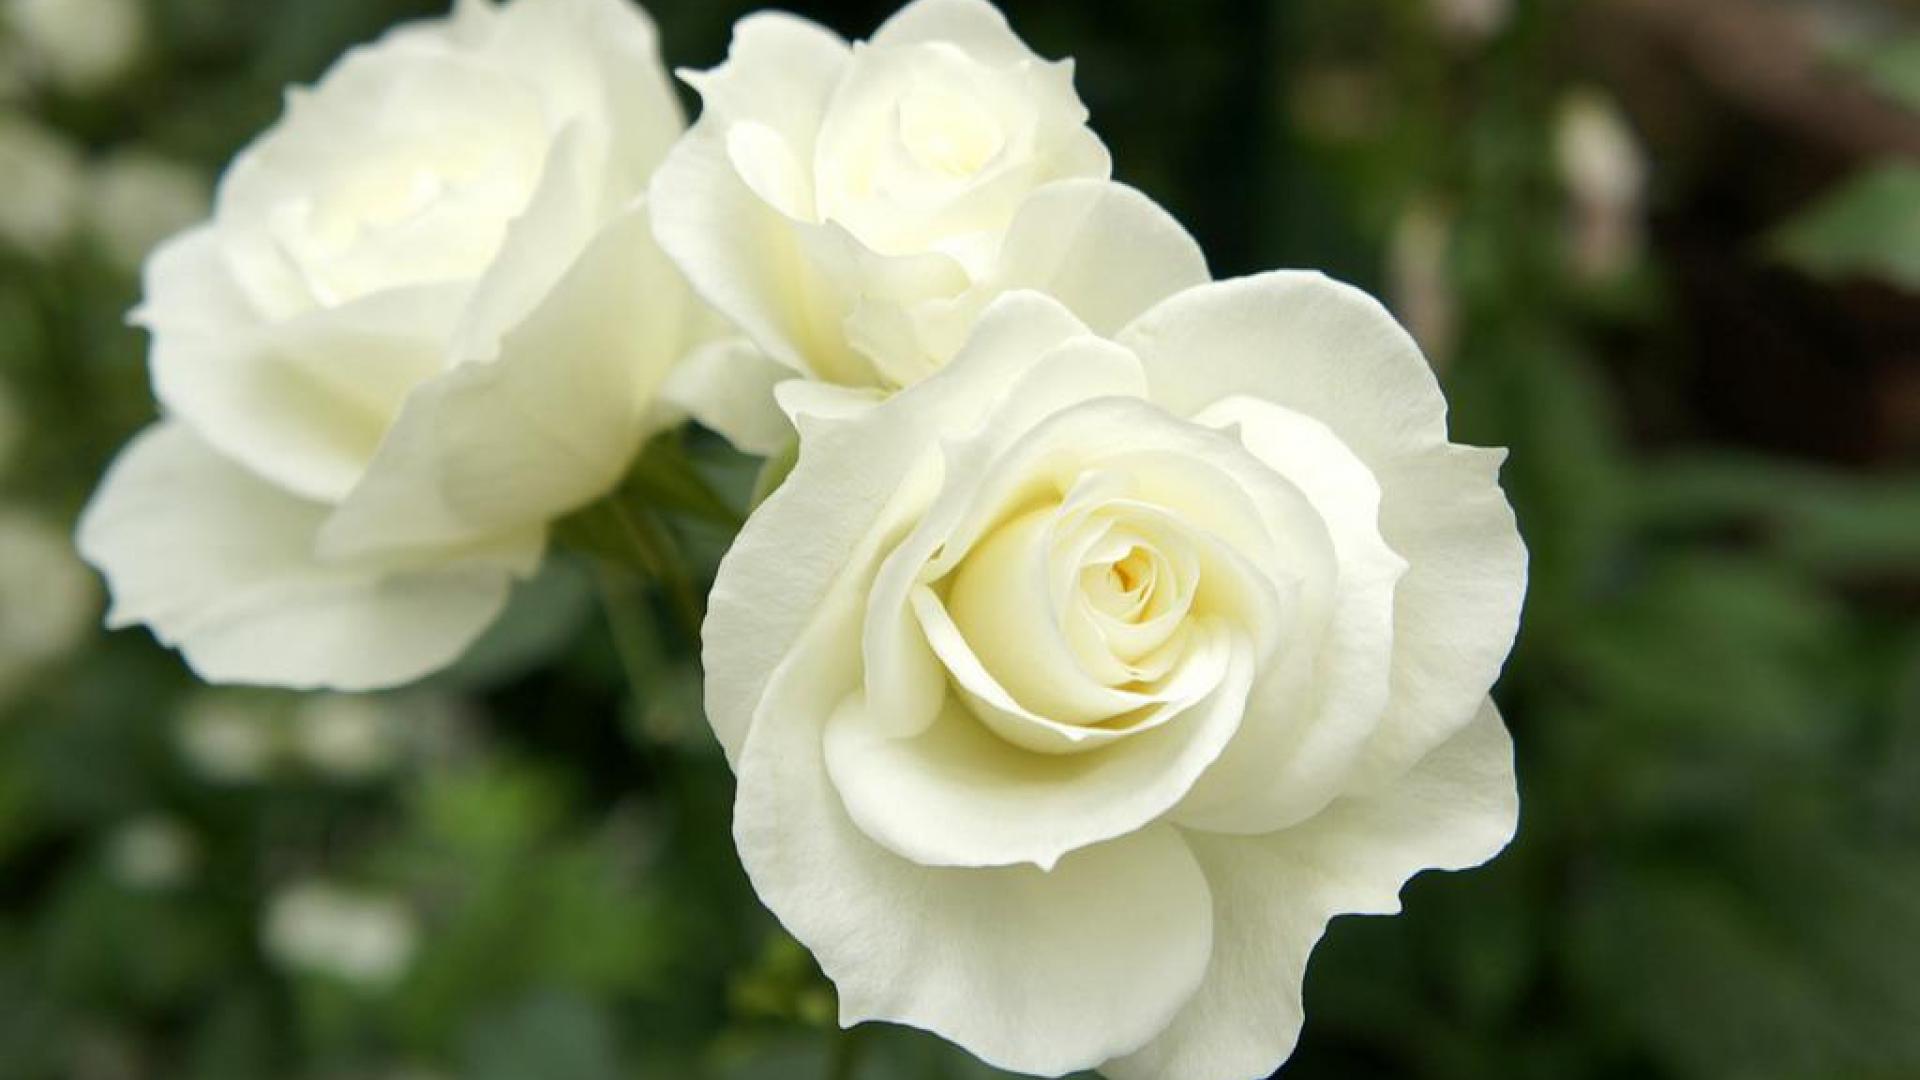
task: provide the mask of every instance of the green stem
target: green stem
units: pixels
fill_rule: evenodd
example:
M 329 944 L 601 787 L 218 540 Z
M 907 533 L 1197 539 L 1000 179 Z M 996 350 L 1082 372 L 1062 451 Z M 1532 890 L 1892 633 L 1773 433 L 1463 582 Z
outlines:
M 823 1080 L 855 1080 L 859 1072 L 859 1067 L 866 1043 L 864 1027 L 838 1029 L 830 1046 Z
M 596 560 L 594 564 L 603 609 L 611 632 L 622 669 L 632 692 L 637 694 L 650 683 L 648 658 L 652 652 L 648 639 L 648 630 L 634 608 L 630 579 L 610 563 Z
M 677 618 L 690 640 L 697 642 L 705 613 L 704 600 L 687 569 L 676 542 L 670 533 L 653 515 L 633 510 L 616 497 L 607 501 L 610 516 L 638 565 L 663 586 Z

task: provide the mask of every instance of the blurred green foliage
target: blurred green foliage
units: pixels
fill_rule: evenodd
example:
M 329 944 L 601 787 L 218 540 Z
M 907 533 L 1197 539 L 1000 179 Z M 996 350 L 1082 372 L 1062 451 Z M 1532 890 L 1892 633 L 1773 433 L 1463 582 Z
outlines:
M 1852 163 L 1842 181 L 1779 203 L 1732 140 L 1697 126 L 1623 164 L 1564 126 L 1569 92 L 1635 94 L 1582 58 L 1593 4 L 1388 0 L 1075 0 L 1006 6 L 1041 52 L 1079 56 L 1079 80 L 1120 172 L 1188 220 L 1222 276 L 1281 264 L 1319 266 L 1388 294 L 1442 367 L 1460 440 L 1513 448 L 1505 476 L 1532 552 L 1532 588 L 1521 640 L 1499 692 L 1519 745 L 1524 820 L 1515 846 L 1485 870 L 1416 880 L 1401 918 L 1337 921 L 1308 973 L 1308 1025 L 1288 1077 L 1897 1079 L 1920 1076 L 1920 501 L 1911 450 L 1919 301 L 1920 189 L 1911 165 Z M 521 591 L 508 618 L 457 668 L 354 719 L 331 702 L 206 690 L 141 632 L 91 635 L 0 698 L 0 1078 L 787 1078 L 843 1069 L 867 1080 L 960 1080 L 998 1075 L 931 1038 L 889 1028 L 834 1035 L 832 989 L 752 899 L 729 840 L 731 778 L 699 715 L 697 654 L 666 595 L 596 557 L 607 522 L 569 522 L 578 550 Z M 438 5 L 410 0 L 144 0 L 139 51 L 124 75 L 83 92 L 49 78 L 19 40 L 6 45 L 5 116 L 52 134 L 81 173 L 129 148 L 184 164 L 205 179 L 345 46 Z M 139 335 L 122 323 L 138 284 L 99 226 L 0 244 L 0 389 L 22 429 L 0 501 L 67 529 L 111 452 L 151 414 Z M 625 489 L 706 581 L 754 485 L 754 466 L 697 433 L 653 446 Z M 1788 392 L 1786 349 L 1743 351 L 1735 382 L 1713 360 L 1730 328 L 1702 282 L 1778 297 L 1820 354 L 1816 380 L 1874 408 L 1832 416 Z M 672 64 L 715 63 L 743 3 L 654 2 Z M 361 916 L 305 954 L 275 935 L 291 888 L 318 880 Z M 1885 94 L 1910 97 L 1920 73 L 1906 38 L 1861 61 Z M 849 1 L 794 5 L 851 35 L 873 26 L 890 5 Z M 608 593 L 660 616 L 608 623 L 594 594 Z

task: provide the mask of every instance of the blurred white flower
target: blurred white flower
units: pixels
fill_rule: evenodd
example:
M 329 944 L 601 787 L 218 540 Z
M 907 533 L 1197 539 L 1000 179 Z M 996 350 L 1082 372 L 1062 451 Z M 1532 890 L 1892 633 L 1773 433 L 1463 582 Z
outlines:
M 295 716 L 293 735 L 296 752 L 314 770 L 341 780 L 356 780 L 371 777 L 392 768 L 400 754 L 399 727 L 407 719 L 394 705 L 381 699 L 337 694 L 328 694 L 302 699 Z
M 122 77 L 137 61 L 146 31 L 145 12 L 140 0 L 6 0 L 6 22 L 24 45 L 30 65 L 51 82 L 68 92 L 85 93 L 104 87 Z
M 1453 231 L 1451 216 L 1431 202 L 1419 201 L 1407 207 L 1394 227 L 1388 253 L 1388 293 L 1393 310 L 1424 350 L 1436 370 L 1444 369 L 1453 349 L 1458 323 L 1458 303 L 1448 263 Z
M 1442 31 L 1464 40 L 1477 41 L 1487 39 L 1498 33 L 1508 22 L 1512 13 L 1512 0 L 1431 0 L 1430 9 L 1434 19 Z
M 148 152 L 135 150 L 116 154 L 98 165 L 88 176 L 85 204 L 89 231 L 113 263 L 128 269 L 137 269 L 155 245 L 204 217 L 212 196 L 208 179 L 192 167 Z
M 76 558 L 65 532 L 27 511 L 0 507 L 0 702 L 10 696 L 36 669 L 70 652 L 86 636 L 98 608 L 98 589 L 91 574 Z
M 107 859 L 110 872 L 122 884 L 133 889 L 154 890 L 170 888 L 185 881 L 193 869 L 198 857 L 197 845 L 191 833 L 173 819 L 159 815 L 150 815 L 131 820 L 120 826 L 108 840 Z
M 83 171 L 80 152 L 66 139 L 19 114 L 0 114 L 0 176 L 6 179 L 6 196 L 0 199 L 0 241 L 41 259 L 54 254 L 69 241 L 78 219 Z
M 263 929 L 263 946 L 274 961 L 290 971 L 335 978 L 364 986 L 386 986 L 403 976 L 416 947 L 417 932 L 413 914 L 396 899 L 314 880 L 288 887 L 271 898 Z
M 177 749 L 190 765 L 205 778 L 222 783 L 247 783 L 261 781 L 273 768 L 280 753 L 280 721 L 261 695 L 250 691 L 213 691 L 196 693 L 180 710 L 175 733 Z
M 1616 104 L 1598 91 L 1583 89 L 1570 92 L 1560 105 L 1555 134 L 1555 154 L 1559 173 L 1570 199 L 1570 253 L 1576 272 L 1591 278 L 1604 278 L 1622 271 L 1638 257 L 1644 241 L 1644 207 L 1648 167 L 1642 145 Z

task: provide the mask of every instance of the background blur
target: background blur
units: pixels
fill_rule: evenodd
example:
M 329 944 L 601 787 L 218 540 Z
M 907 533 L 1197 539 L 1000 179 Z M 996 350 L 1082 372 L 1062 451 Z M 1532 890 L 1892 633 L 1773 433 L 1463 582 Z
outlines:
M 1518 843 L 1487 870 L 1415 881 L 1402 918 L 1338 920 L 1308 972 L 1308 1025 L 1289 1078 L 1918 1078 L 1920 1064 L 1920 7 L 1895 0 L 1183 0 L 1013 0 L 1013 23 L 1044 55 L 1077 55 L 1080 85 L 1119 171 L 1187 221 L 1222 277 L 1279 265 L 1321 267 L 1386 295 L 1444 372 L 1459 440 L 1514 448 L 1505 475 L 1534 557 L 1529 612 L 1500 693 L 1519 745 L 1524 814 Z M 728 838 L 731 779 L 700 719 L 689 645 L 639 622 L 618 650 L 594 600 L 594 567 L 566 560 L 521 593 L 511 616 L 460 669 L 405 694 L 351 699 L 205 689 L 142 632 L 100 633 L 101 589 L 67 550 L 73 518 L 113 450 L 151 415 L 139 334 L 124 326 L 143 252 L 205 209 L 217 167 L 277 113 L 283 84 L 311 80 L 346 46 L 440 5 L 410 0 L 0 0 L 0 1078 L 552 1079 L 817 1077 L 844 1060 L 827 985 L 751 898 Z M 856 1036 L 865 1080 L 995 1076 L 931 1038 L 885 1029 Z M 672 64 L 715 64 L 745 0 L 652 0 Z M 792 6 L 848 35 L 865 35 L 891 3 L 800 0 Z M 751 471 L 698 439 L 683 447 L 738 493 Z M 685 523 L 709 568 L 721 540 Z M 623 662 L 650 688 L 628 697 Z

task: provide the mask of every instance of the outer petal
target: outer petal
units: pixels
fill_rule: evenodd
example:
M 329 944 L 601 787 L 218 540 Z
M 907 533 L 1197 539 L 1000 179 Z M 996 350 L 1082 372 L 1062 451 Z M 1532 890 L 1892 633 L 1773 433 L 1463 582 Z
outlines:
M 848 382 L 869 381 L 866 362 L 846 346 L 840 323 L 845 314 L 820 289 L 801 243 L 797 224 L 765 201 L 749 187 L 731 162 L 723 129 L 703 120 L 672 150 L 651 183 L 650 196 L 656 237 L 704 300 L 740 327 L 768 356 L 802 374 Z
M 1124 184 L 1104 180 L 1069 179 L 1035 189 L 1010 226 L 991 283 L 997 290 L 1032 289 L 1053 295 L 1099 335 L 1111 337 L 1157 303 L 1185 289 L 1207 283 L 1211 279 L 1200 246 L 1174 217 L 1147 196 Z
M 154 335 L 150 362 L 155 392 L 168 410 L 194 424 L 225 453 L 290 490 L 312 499 L 337 500 L 356 482 L 410 385 L 439 368 L 445 340 L 459 307 L 459 290 L 426 287 L 373 296 L 329 310 L 315 310 L 280 323 L 264 323 L 236 288 L 215 229 L 202 226 L 168 243 L 150 260 L 146 274 L 148 301 L 135 315 Z
M 826 776 L 821 743 L 827 713 L 858 676 L 847 641 L 856 635 L 857 605 L 845 597 L 825 610 L 814 635 L 782 663 L 767 694 L 767 720 L 754 724 L 742 756 L 734 835 L 760 898 L 815 955 L 840 992 L 842 1024 L 880 1018 L 937 1032 L 994 1065 L 1030 1073 L 1055 1076 L 1133 1051 L 1161 1030 L 1192 994 L 1207 963 L 1211 928 L 1207 887 L 1180 836 L 1168 827 L 1153 828 L 1067 857 L 1050 874 L 1031 868 L 953 870 L 921 867 L 874 844 L 848 819 Z
M 603 232 L 531 318 L 507 337 L 498 360 L 465 364 L 424 385 L 410 399 L 362 482 L 323 529 L 322 545 L 329 557 L 352 557 L 375 551 L 465 544 L 514 530 L 539 529 L 549 520 L 598 498 L 619 481 L 648 430 L 656 392 L 677 360 L 688 332 L 691 300 L 674 269 L 651 242 L 645 207 L 635 206 Z
M 548 149 L 538 185 L 528 205 L 510 225 L 497 257 L 474 285 L 450 348 L 451 363 L 493 359 L 504 336 L 539 306 L 593 239 L 600 224 L 600 193 L 587 129 L 577 122 L 559 131 Z
M 286 494 L 225 460 L 179 423 L 162 422 L 136 438 L 113 466 L 81 521 L 78 540 L 83 555 L 107 576 L 115 599 L 108 623 L 117 627 L 145 622 L 161 640 L 180 647 L 195 670 L 209 681 L 360 690 L 403 684 L 452 662 L 488 625 L 504 605 L 513 576 L 530 572 L 542 549 L 539 534 L 521 536 L 493 547 L 445 556 L 431 565 L 327 565 L 314 560 L 314 539 L 327 509 Z
M 1390 706 L 1360 763 L 1360 783 L 1385 783 L 1451 735 L 1468 695 L 1489 688 L 1512 648 L 1527 584 L 1527 554 L 1511 508 L 1497 481 L 1505 451 L 1448 445 L 1442 450 L 1396 462 L 1376 474 L 1383 487 L 1381 526 L 1388 543 L 1408 560 L 1410 569 L 1395 588 L 1395 659 Z
M 667 378 L 660 391 L 664 402 L 726 438 L 736 449 L 749 454 L 769 457 L 783 450 L 797 435 L 776 400 L 774 387 L 795 377 L 791 369 L 773 362 L 744 338 L 730 338 L 707 343 L 686 356 Z
M 706 72 L 680 72 L 681 77 L 702 94 L 704 117 L 723 125 L 747 121 L 763 124 L 786 142 L 790 150 L 803 161 L 809 157 L 825 108 L 850 54 L 848 43 L 820 25 L 782 12 L 760 12 L 746 16 L 735 25 L 726 62 Z
M 643 191 L 650 175 L 685 128 L 684 115 L 660 57 L 657 30 L 650 16 L 633 0 L 520 0 L 497 11 L 487 51 L 492 59 L 544 89 L 555 110 L 604 120 L 606 188 L 600 211 L 612 212 Z
M 1371 470 L 1381 486 L 1381 530 L 1389 546 L 1410 564 L 1395 591 L 1395 660 L 1391 700 L 1361 764 L 1367 774 L 1382 779 L 1408 767 L 1467 723 L 1493 683 L 1512 644 L 1525 587 L 1525 552 L 1494 471 L 1500 455 L 1447 444 L 1444 398 L 1416 344 L 1377 302 L 1360 291 L 1311 273 L 1279 272 L 1202 286 L 1164 301 L 1121 332 L 1121 341 L 1140 353 L 1158 403 L 1188 415 L 1236 394 L 1262 398 L 1324 423 Z
M 1271 401 L 1327 424 L 1369 466 L 1445 442 L 1445 402 L 1437 382 L 1415 343 L 1376 300 L 1359 290 L 1311 272 L 1280 271 L 1215 283 L 1184 291 L 1160 304 L 1123 330 L 1118 340 L 1138 352 L 1148 367 L 1155 401 L 1180 415 L 1192 415 L 1221 398 L 1242 394 Z
M 757 13 L 736 24 L 727 62 L 705 73 L 680 73 L 703 96 L 703 117 L 670 153 L 652 180 L 650 199 L 659 243 L 673 257 L 701 297 L 743 330 L 768 356 L 800 373 L 829 376 L 836 372 L 814 368 L 846 353 L 836 313 L 813 290 L 793 219 L 758 195 L 736 168 L 729 149 L 730 138 L 750 139 L 764 156 L 790 158 L 793 174 L 804 177 L 821 117 L 849 53 L 847 43 L 817 25 L 782 13 Z M 802 220 L 811 220 L 811 186 L 796 195 Z M 865 365 L 855 357 L 844 357 L 856 369 Z
M 1469 724 L 1392 786 L 1374 795 L 1343 798 L 1317 817 L 1293 829 L 1257 839 L 1187 834 L 1212 889 L 1215 918 L 1214 961 L 1200 990 L 1167 1031 L 1141 1051 L 1101 1067 L 1112 1080 L 1256 1080 L 1267 1076 L 1292 1053 L 1302 1021 L 1302 983 L 1308 955 L 1332 917 L 1345 913 L 1392 914 L 1399 910 L 1398 892 L 1409 878 L 1424 869 L 1464 869 L 1489 859 L 1511 840 L 1519 815 L 1511 743 L 1495 708 L 1488 700 Z
M 1386 545 L 1379 526 L 1381 491 L 1374 477 L 1323 424 L 1266 401 L 1243 397 L 1223 399 L 1195 417 L 1202 424 L 1236 429 L 1250 451 L 1301 489 L 1328 526 L 1339 561 L 1340 587 L 1325 639 L 1304 682 L 1272 678 L 1257 690 L 1241 733 L 1184 806 L 1179 819 L 1183 825 L 1214 831 L 1268 833 L 1314 815 L 1346 788 L 1356 760 L 1373 735 L 1388 701 L 1395 654 L 1394 589 L 1408 564 Z
M 1094 332 L 1109 338 L 1157 303 L 1185 289 L 1210 281 L 1202 250 L 1175 218 L 1138 190 L 1108 180 L 1072 179 L 1045 184 L 1028 197 L 1008 228 L 991 272 L 960 296 L 926 301 L 913 307 L 870 305 L 858 311 L 849 332 L 870 340 L 886 340 L 889 365 L 900 369 L 936 370 L 958 351 L 983 307 L 1005 292 L 1024 288 L 1046 293 L 1065 305 Z
M 996 66 L 1010 66 L 1039 59 L 1012 30 L 1002 12 L 987 0 L 915 0 L 889 18 L 869 40 L 873 47 L 897 47 L 929 42 L 946 42 L 957 46 L 974 56 Z

